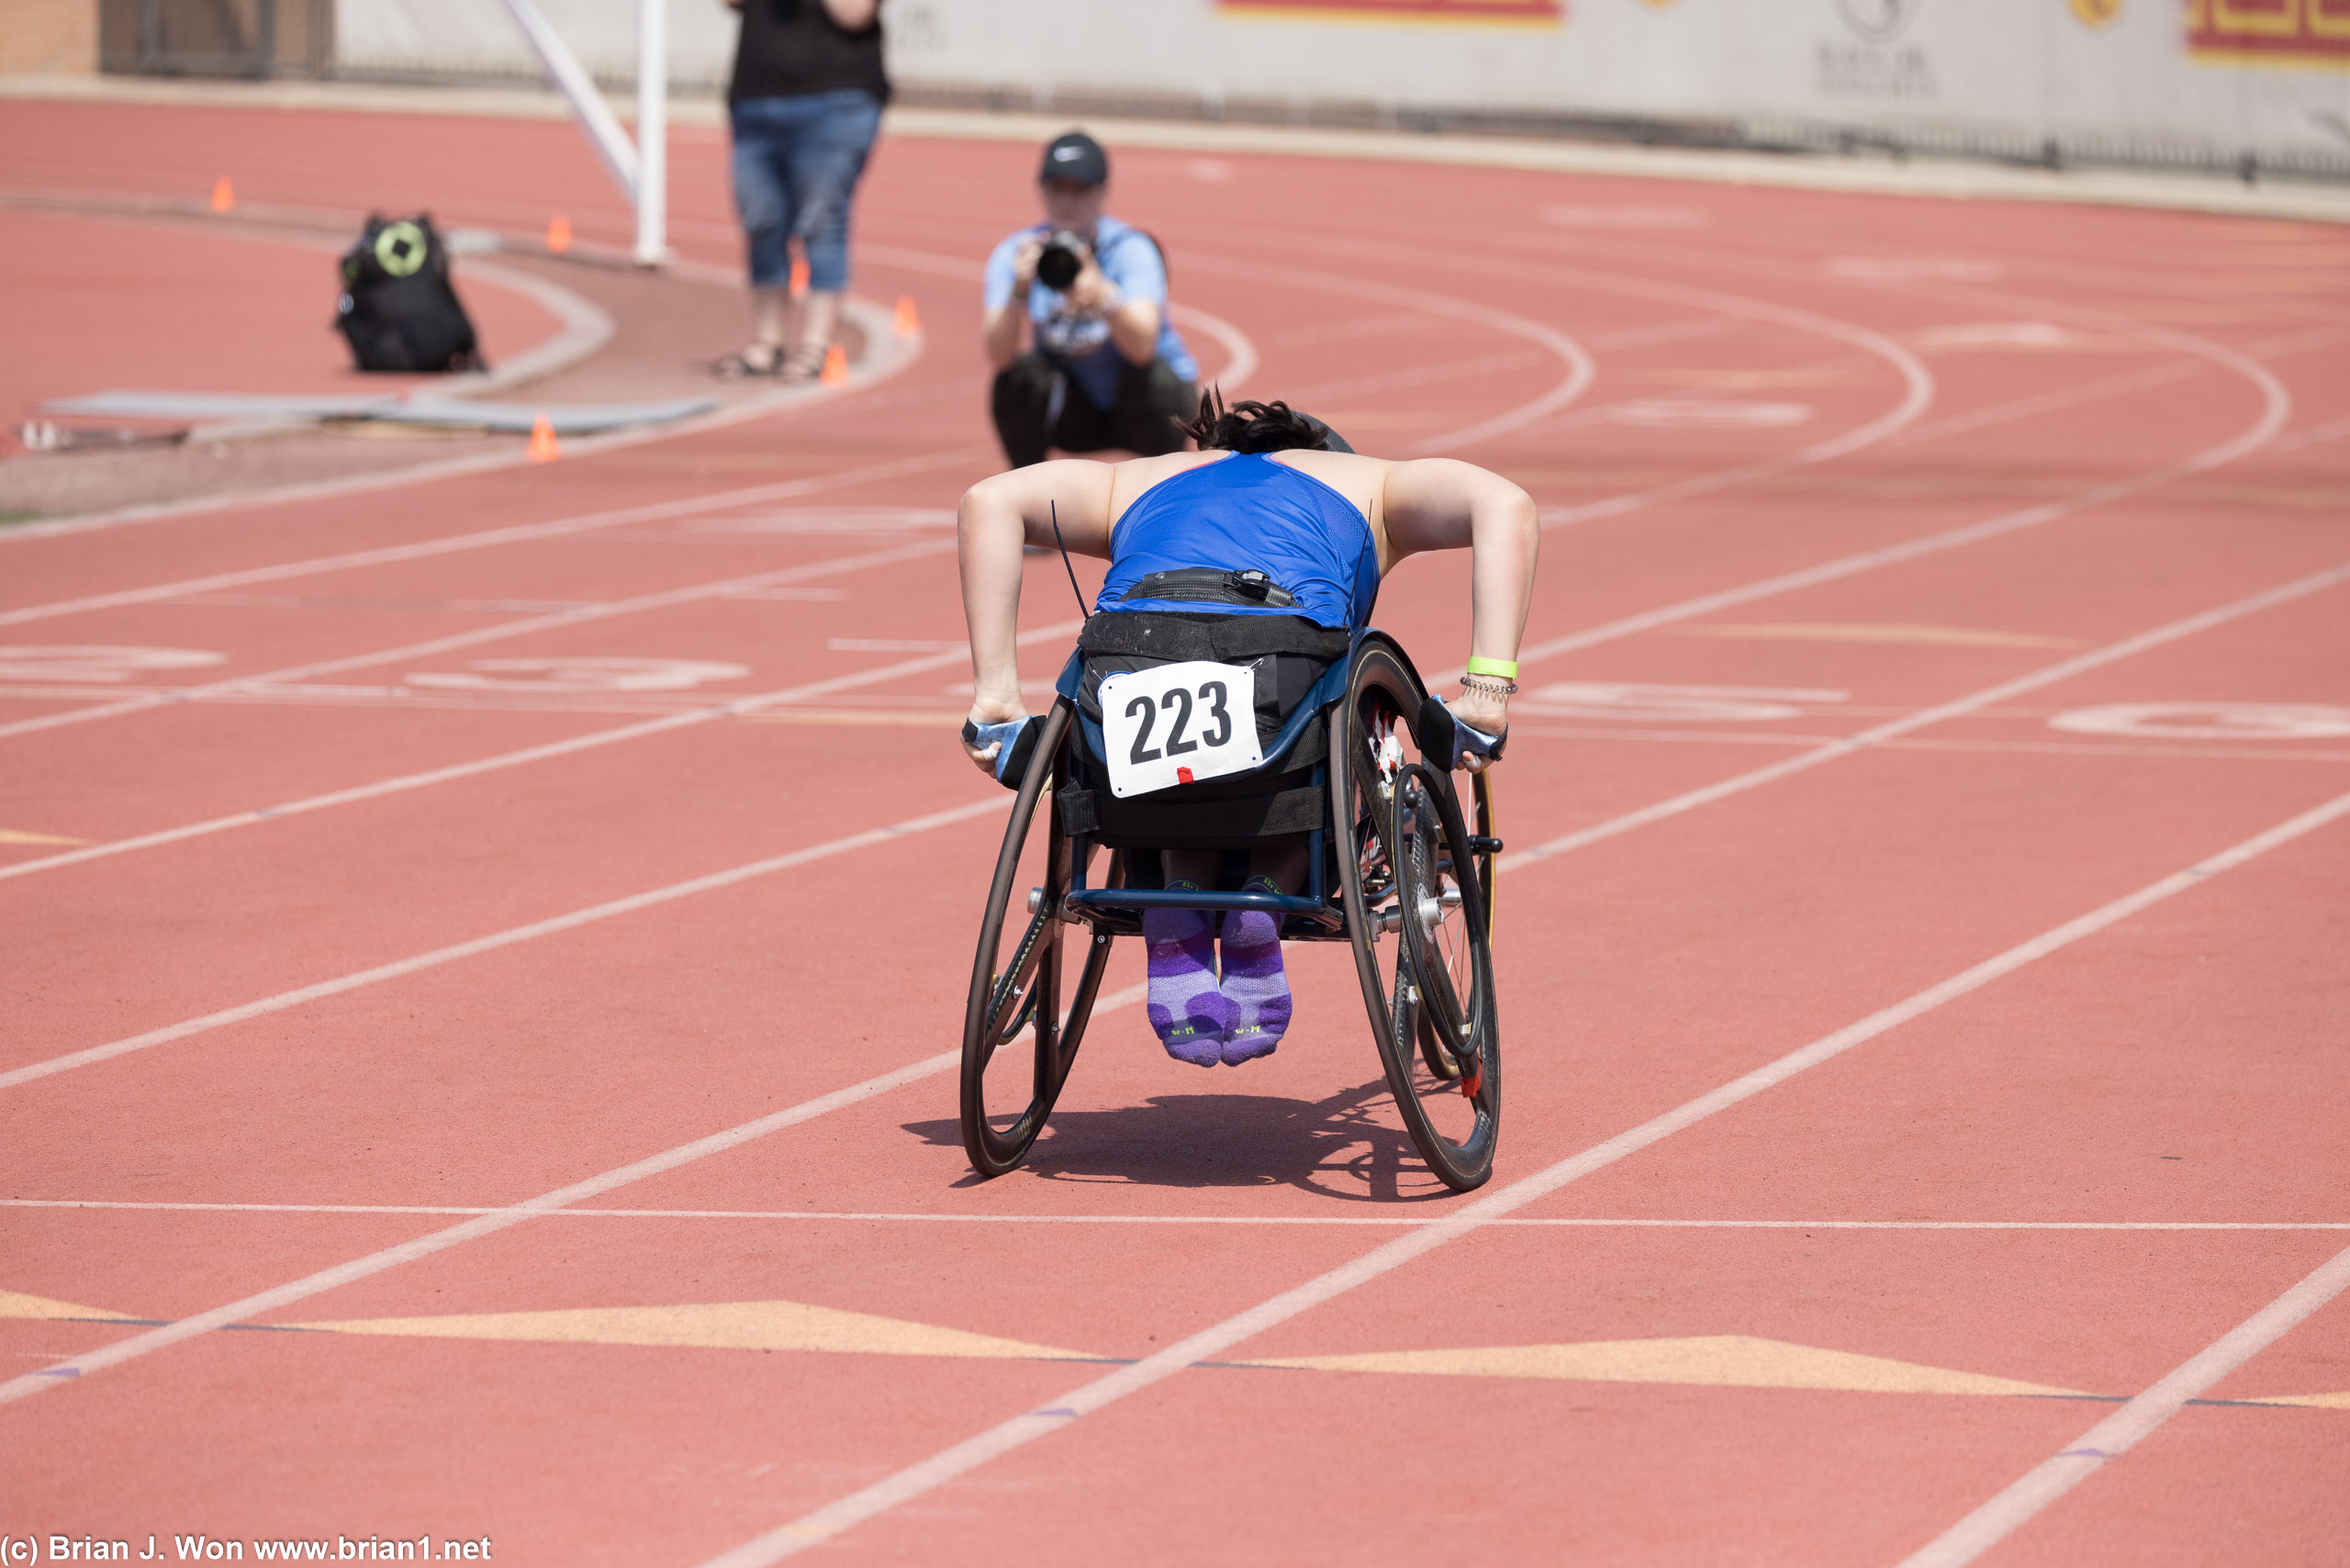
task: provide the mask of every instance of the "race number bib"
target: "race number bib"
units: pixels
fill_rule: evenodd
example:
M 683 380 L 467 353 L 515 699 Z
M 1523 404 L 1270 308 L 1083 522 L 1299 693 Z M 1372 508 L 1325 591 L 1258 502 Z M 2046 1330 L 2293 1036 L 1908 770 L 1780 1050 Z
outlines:
M 1196 660 L 1108 676 L 1099 685 L 1107 766 L 1113 795 L 1121 799 L 1253 768 L 1262 762 L 1255 714 L 1253 669 L 1248 666 Z

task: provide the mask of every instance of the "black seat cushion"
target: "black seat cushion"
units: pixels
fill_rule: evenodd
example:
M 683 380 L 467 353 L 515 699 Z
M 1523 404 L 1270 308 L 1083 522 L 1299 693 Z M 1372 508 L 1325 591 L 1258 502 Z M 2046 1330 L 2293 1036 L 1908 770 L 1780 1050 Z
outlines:
M 1279 770 L 1215 778 L 1121 800 L 1111 793 L 1082 724 L 1078 732 L 1080 778 L 1060 790 L 1056 801 L 1065 832 L 1088 834 L 1113 847 L 1230 847 L 1302 840 L 1326 817 L 1326 794 L 1312 778 L 1327 754 L 1327 722 L 1318 714 L 1302 727 Z M 1088 621 L 1078 644 L 1084 663 L 1077 700 L 1081 713 L 1098 726 L 1102 718 L 1098 687 L 1108 675 L 1191 660 L 1244 664 L 1253 669 L 1259 740 L 1268 745 L 1331 665 L 1347 655 L 1350 636 L 1302 617 L 1158 611 L 1098 612 Z

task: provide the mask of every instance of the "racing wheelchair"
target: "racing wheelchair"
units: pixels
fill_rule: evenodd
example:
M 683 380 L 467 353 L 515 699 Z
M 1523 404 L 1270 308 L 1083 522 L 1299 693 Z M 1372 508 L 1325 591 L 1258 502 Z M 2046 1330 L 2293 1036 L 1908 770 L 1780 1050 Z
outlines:
M 1475 1190 L 1491 1176 L 1498 1129 L 1499 1032 L 1491 962 L 1496 829 L 1489 772 L 1472 773 L 1468 817 L 1453 778 L 1464 735 L 1393 639 L 1376 630 L 1317 631 L 1327 641 L 1300 655 L 1294 638 L 1253 617 L 1094 615 L 1058 680 L 1052 708 L 1004 740 L 997 777 L 1018 790 L 989 891 L 968 992 L 961 1056 L 960 1128 L 972 1166 L 989 1178 L 1018 1167 L 1045 1126 L 1082 1044 L 1115 939 L 1137 935 L 1148 909 L 1261 910 L 1280 917 L 1283 941 L 1348 943 L 1382 1069 L 1408 1135 L 1434 1174 L 1454 1191 Z M 1278 689 L 1256 704 L 1262 763 L 1245 771 L 1120 797 L 1110 789 L 1101 684 L 1109 671 L 1198 655 L 1244 659 L 1262 644 L 1257 666 Z M 1167 888 L 1160 851 L 1293 846 L 1305 850 L 1305 887 L 1294 895 L 1240 890 L 1242 854 L 1227 854 L 1223 886 L 1203 892 Z

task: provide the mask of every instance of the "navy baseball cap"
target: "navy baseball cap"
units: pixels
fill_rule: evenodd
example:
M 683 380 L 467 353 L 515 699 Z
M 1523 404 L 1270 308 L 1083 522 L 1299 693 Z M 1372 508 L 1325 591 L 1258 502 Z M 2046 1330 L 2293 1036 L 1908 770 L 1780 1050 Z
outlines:
M 1106 152 L 1090 135 L 1074 129 L 1054 140 L 1045 149 L 1038 180 L 1066 180 L 1091 186 L 1104 185 L 1110 174 Z

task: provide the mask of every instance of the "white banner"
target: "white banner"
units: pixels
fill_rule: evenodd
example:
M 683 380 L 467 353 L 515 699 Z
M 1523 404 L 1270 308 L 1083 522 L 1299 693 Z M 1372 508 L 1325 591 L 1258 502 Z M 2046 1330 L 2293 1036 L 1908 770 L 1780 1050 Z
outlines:
M 1353 105 L 1391 124 L 1438 123 L 1455 114 L 1556 121 L 1585 117 L 1704 124 L 1764 140 L 1787 133 L 1814 146 L 1839 128 L 1893 136 L 1917 146 L 2033 156 L 2051 140 L 2068 156 L 2141 162 L 2264 162 L 2350 170 L 2350 0 L 881 0 L 895 78 L 915 99 L 991 95 L 1013 108 L 1143 99 L 1180 112 L 1267 118 Z M 346 67 L 530 72 L 534 66 L 495 0 L 339 0 L 339 51 Z M 633 0 L 540 0 L 588 68 L 610 78 L 632 74 Z M 723 83 L 737 23 L 721 0 L 671 0 L 671 73 L 683 83 Z

